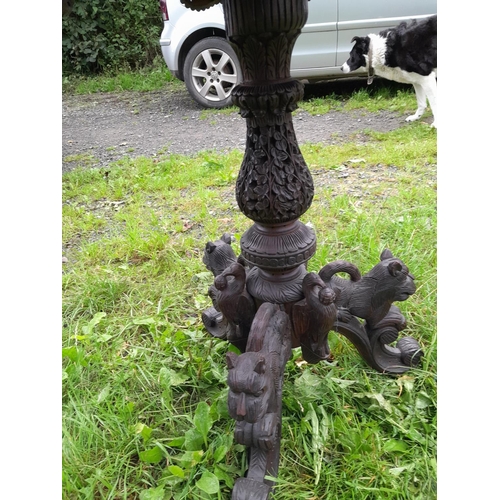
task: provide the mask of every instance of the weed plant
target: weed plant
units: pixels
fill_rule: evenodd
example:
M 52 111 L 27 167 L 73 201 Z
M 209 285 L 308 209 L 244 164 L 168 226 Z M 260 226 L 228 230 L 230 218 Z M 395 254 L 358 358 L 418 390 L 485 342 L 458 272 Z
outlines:
M 205 243 L 230 231 L 235 237 L 234 249 L 251 222 L 238 211 L 233 189 L 243 154 L 237 151 L 224 155 L 207 152 L 190 157 L 164 154 L 152 158 L 122 159 L 106 169 L 80 167 L 63 176 L 63 252 L 68 260 L 63 269 L 62 461 L 63 499 L 119 499 L 158 500 L 228 499 L 236 478 L 244 474 L 247 465 L 244 448 L 233 440 L 234 422 L 228 415 L 225 355 L 230 347 L 224 341 L 210 337 L 201 323 L 201 312 L 212 304 L 206 292 L 214 278 L 201 262 Z M 275 500 L 433 500 L 436 494 L 436 133 L 424 124 L 412 124 L 390 133 L 370 133 L 333 146 L 307 144 L 300 147 L 315 181 L 315 200 L 302 220 L 315 226 L 318 250 L 307 266 L 313 272 L 332 260 L 345 259 L 355 263 L 364 274 L 378 262 L 381 251 L 387 247 L 407 264 L 416 279 L 417 293 L 398 305 L 408 321 L 405 333 L 419 340 L 425 353 L 422 366 L 397 377 L 381 374 L 368 367 L 348 340 L 333 332 L 329 336 L 334 362 L 308 366 L 296 348 L 286 367 L 283 400 L 283 431 L 280 469 L 275 488 Z

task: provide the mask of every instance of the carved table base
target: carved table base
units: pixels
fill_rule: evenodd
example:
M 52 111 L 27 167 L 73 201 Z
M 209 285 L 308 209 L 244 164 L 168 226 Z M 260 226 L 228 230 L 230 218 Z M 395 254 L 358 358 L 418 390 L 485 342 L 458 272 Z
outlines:
M 402 373 L 420 361 L 421 353 L 418 343 L 410 337 L 401 338 L 395 346 L 391 346 L 406 325 L 405 319 L 393 302 L 405 300 L 416 291 L 413 278 L 404 263 L 386 250 L 372 270 L 362 276 L 354 264 L 340 259 L 325 266 L 317 273 L 307 271 L 307 263 L 316 250 L 315 232 L 298 220 L 311 205 L 314 194 L 312 178 L 298 146 L 292 122 L 292 114 L 303 95 L 303 85 L 289 77 L 292 48 L 307 19 L 307 0 L 223 0 L 227 36 L 238 57 L 243 75 L 243 82 L 234 88 L 232 97 L 247 125 L 246 149 L 236 185 L 236 197 L 240 210 L 255 223 L 241 238 L 241 253 L 238 258 L 230 246 L 230 234 L 206 245 L 204 262 L 214 275 L 214 282 L 208 292 L 214 304 L 201 316 L 210 335 L 227 340 L 239 348 L 241 354 L 228 353 L 229 413 L 236 421 L 235 440 L 249 448 L 249 468 L 245 477 L 236 481 L 232 496 L 233 500 L 263 500 L 269 497 L 273 485 L 264 476 L 277 476 L 281 430 L 281 399 L 284 368 L 293 348 L 301 348 L 304 360 L 311 364 L 331 359 L 327 334 L 333 330 L 347 337 L 370 366 L 381 372 Z M 189 8 L 200 10 L 220 2 L 216 0 L 180 0 Z M 349 279 L 340 278 L 337 273 L 348 273 Z
M 232 500 L 266 500 L 272 491 L 272 485 L 264 476 L 277 476 L 281 430 L 281 408 L 283 375 L 285 366 L 291 355 L 291 348 L 300 347 L 305 361 L 314 364 L 331 358 L 328 342 L 328 332 L 335 331 L 347 337 L 370 366 L 381 372 L 403 373 L 420 362 L 422 352 L 416 340 L 411 337 L 400 338 L 395 347 L 390 346 L 406 326 L 405 318 L 392 302 L 405 300 L 415 292 L 414 280 L 404 263 L 386 250 L 381 254 L 381 260 L 363 277 L 354 264 L 341 260 L 326 265 L 317 273 L 307 272 L 302 264 L 287 275 L 286 287 L 281 276 L 277 276 L 277 296 L 292 298 L 286 302 L 269 302 L 248 292 L 247 286 L 258 268 L 249 266 L 241 256 L 237 258 L 230 244 L 232 238 L 227 233 L 216 241 L 207 243 L 203 261 L 216 277 L 208 292 L 214 304 L 201 316 L 209 333 L 218 338 L 225 339 L 239 348 L 242 354 L 227 353 L 229 395 L 228 404 L 230 416 L 236 420 L 235 440 L 249 448 L 249 468 L 245 478 L 237 479 L 232 495 Z M 340 272 L 349 273 L 350 280 L 335 275 Z M 273 273 L 267 273 L 267 286 L 272 283 Z M 302 292 L 297 293 L 298 283 Z

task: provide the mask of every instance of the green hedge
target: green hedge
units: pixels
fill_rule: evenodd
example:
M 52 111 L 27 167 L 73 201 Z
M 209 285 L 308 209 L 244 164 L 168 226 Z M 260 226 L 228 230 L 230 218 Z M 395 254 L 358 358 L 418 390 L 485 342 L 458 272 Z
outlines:
M 62 62 L 63 74 L 94 75 L 106 71 L 115 71 L 121 69 L 137 69 L 151 64 L 155 57 L 161 54 L 159 40 L 163 24 L 158 0 L 75 0 L 70 14 L 62 18 Z

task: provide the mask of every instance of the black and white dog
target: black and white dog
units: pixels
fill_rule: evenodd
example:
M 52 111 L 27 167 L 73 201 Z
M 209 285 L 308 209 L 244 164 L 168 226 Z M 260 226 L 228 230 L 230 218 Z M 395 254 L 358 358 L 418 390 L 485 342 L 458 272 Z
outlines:
M 341 68 L 344 73 L 348 73 L 362 67 L 366 67 L 368 71 L 368 84 L 372 83 L 374 75 L 402 83 L 414 84 L 418 107 L 416 113 L 408 117 L 405 121 L 413 121 L 419 119 L 425 111 L 428 99 L 434 118 L 432 126 L 437 128 L 437 14 L 427 18 L 401 23 L 394 28 L 382 31 L 378 34 L 370 34 L 365 37 L 355 36 L 352 40 L 355 44 L 346 63 Z

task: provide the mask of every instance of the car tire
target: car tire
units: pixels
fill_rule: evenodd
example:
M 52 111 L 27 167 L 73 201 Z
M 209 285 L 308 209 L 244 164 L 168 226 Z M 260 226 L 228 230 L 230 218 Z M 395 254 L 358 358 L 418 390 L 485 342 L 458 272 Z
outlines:
M 222 108 L 232 104 L 231 91 L 241 80 L 241 69 L 236 55 L 228 41 L 219 37 L 208 37 L 196 43 L 187 54 L 184 65 L 184 80 L 188 91 L 197 102 L 206 108 Z

